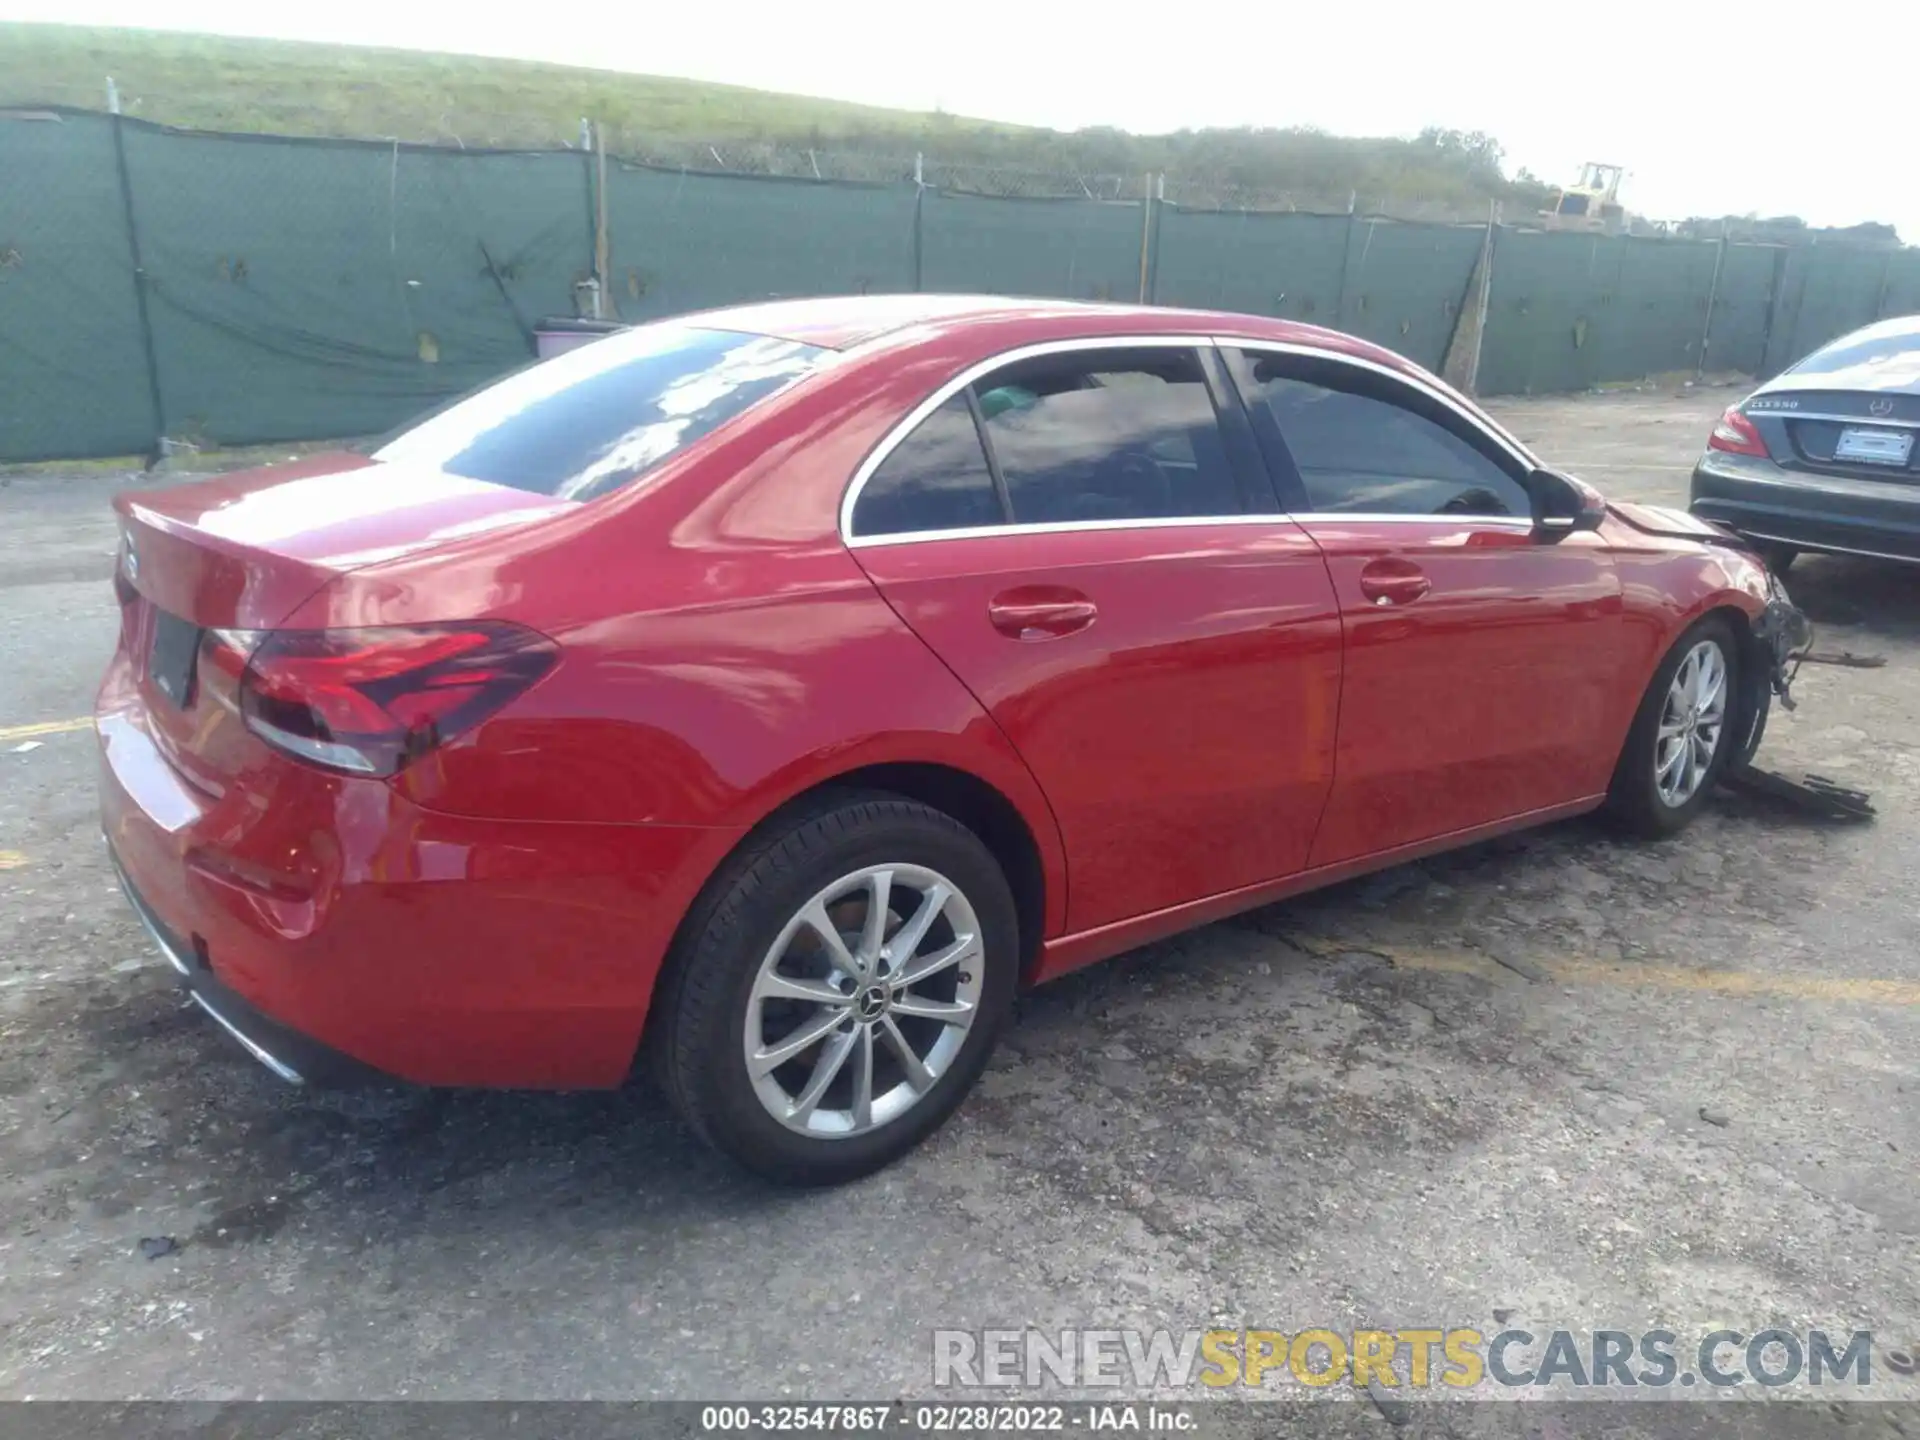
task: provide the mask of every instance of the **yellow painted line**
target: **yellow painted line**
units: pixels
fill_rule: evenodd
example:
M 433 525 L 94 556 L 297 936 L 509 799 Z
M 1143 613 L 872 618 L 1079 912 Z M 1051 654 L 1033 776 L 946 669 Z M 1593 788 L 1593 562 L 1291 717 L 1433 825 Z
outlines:
M 1835 1001 L 1920 1007 L 1920 982 L 1879 978 L 1857 978 L 1698 969 L 1667 964 L 1623 962 L 1564 957 L 1529 957 L 1532 963 L 1552 979 L 1567 984 L 1698 993 L 1723 996 Z M 1398 968 L 1476 975 L 1487 979 L 1515 976 L 1495 962 L 1478 956 L 1413 952 L 1395 948 L 1369 946 Z
M 28 863 L 28 857 L 21 851 L 0 849 L 0 872 L 23 867 Z
M 1666 965 L 1563 959 L 1542 962 L 1542 969 L 1564 982 L 1603 984 L 1737 996 L 1848 1001 L 1920 1007 L 1920 982 L 1875 978 L 1857 978 L 1695 969 Z
M 15 740 L 87 730 L 93 727 L 93 720 L 91 716 L 70 719 L 41 722 L 8 727 L 0 727 L 0 743 Z

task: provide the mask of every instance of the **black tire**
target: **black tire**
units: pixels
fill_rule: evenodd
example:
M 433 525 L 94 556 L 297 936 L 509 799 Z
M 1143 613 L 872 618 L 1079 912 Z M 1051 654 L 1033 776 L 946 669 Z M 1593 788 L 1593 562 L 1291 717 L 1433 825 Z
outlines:
M 1610 785 L 1607 806 L 1611 818 L 1627 832 L 1649 839 L 1666 838 L 1685 828 L 1701 810 L 1744 736 L 1736 734 L 1740 712 L 1742 653 L 1732 623 L 1723 616 L 1708 616 L 1682 634 L 1657 668 L 1638 707 Z M 1704 639 L 1717 643 L 1726 666 L 1726 706 L 1715 753 L 1701 782 L 1683 804 L 1672 806 L 1660 795 L 1655 772 L 1657 734 L 1665 701 L 1676 674 L 1688 653 Z
M 704 1141 L 749 1169 L 780 1183 L 807 1186 L 841 1184 L 880 1169 L 914 1148 L 954 1112 L 983 1071 L 1016 993 L 1021 948 L 1016 908 L 1004 873 L 975 834 L 941 811 L 893 795 L 844 792 L 823 797 L 771 821 L 749 838 L 711 881 L 683 927 L 654 1002 L 653 1065 L 677 1111 Z M 945 1071 L 903 1115 L 862 1134 L 837 1139 L 802 1135 L 773 1117 L 755 1091 L 742 1045 L 753 988 L 763 960 L 787 924 L 821 889 L 867 865 L 921 866 L 949 879 L 973 909 L 983 943 L 976 1017 Z
M 1792 567 L 1800 552 L 1793 547 L 1773 542 L 1753 542 L 1755 551 L 1771 573 L 1784 577 Z

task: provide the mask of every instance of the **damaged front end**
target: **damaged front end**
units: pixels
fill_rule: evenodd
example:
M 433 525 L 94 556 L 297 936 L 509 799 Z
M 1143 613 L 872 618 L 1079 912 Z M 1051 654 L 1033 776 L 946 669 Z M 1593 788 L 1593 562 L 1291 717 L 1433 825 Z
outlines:
M 1812 623 L 1792 602 L 1780 579 L 1768 572 L 1769 595 L 1762 614 L 1750 626 L 1740 713 L 1734 733 L 1743 736 L 1743 742 L 1732 756 L 1735 767 L 1747 765 L 1762 741 L 1772 701 L 1777 698 L 1784 709 L 1791 711 L 1796 707 L 1790 690 L 1797 667 L 1796 658 L 1812 646 Z
M 1752 763 L 1763 738 L 1774 699 L 1789 711 L 1795 707 L 1791 691 L 1794 675 L 1812 647 L 1813 627 L 1808 617 L 1793 604 L 1786 588 L 1748 541 L 1716 521 L 1665 508 L 1630 502 L 1609 502 L 1609 511 L 1625 524 L 1646 534 L 1681 539 L 1740 551 L 1766 574 L 1767 596 L 1761 615 L 1749 623 L 1746 651 L 1739 669 L 1740 686 L 1728 733 L 1739 739 L 1720 780 L 1731 788 L 1785 802 L 1827 818 L 1870 819 L 1874 812 L 1868 796 L 1812 773 L 1796 779 L 1758 768 Z
M 1741 704 L 1732 733 L 1743 737 L 1721 778 L 1729 788 L 1784 803 L 1829 819 L 1871 820 L 1875 812 L 1867 793 L 1844 787 L 1825 777 L 1809 773 L 1797 779 L 1755 766 L 1752 762 L 1764 735 L 1773 699 L 1790 711 L 1796 707 L 1790 689 L 1799 664 L 1811 648 L 1814 632 L 1810 621 L 1792 602 L 1783 583 L 1769 571 L 1769 596 L 1762 614 L 1750 626 Z

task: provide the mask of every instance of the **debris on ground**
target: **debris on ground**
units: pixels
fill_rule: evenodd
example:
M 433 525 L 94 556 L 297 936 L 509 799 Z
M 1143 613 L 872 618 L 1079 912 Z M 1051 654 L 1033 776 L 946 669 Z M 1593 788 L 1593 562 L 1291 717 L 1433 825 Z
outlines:
M 1723 1110 L 1716 1107 L 1703 1105 L 1699 1109 L 1698 1113 L 1701 1120 L 1718 1128 L 1726 1128 L 1731 1124 L 1730 1116 Z
M 178 1252 L 181 1247 L 175 1238 L 170 1236 L 142 1237 L 138 1243 L 138 1251 L 146 1260 L 155 1260 Z
M 1842 786 L 1827 777 L 1809 773 L 1796 780 L 1788 776 L 1760 769 L 1751 765 L 1731 767 L 1722 777 L 1722 783 L 1735 790 L 1792 805 L 1808 813 L 1825 818 L 1865 821 L 1876 817 L 1869 793 Z
M 1885 656 L 1872 654 L 1862 655 L 1843 650 L 1838 652 L 1809 651 L 1798 657 L 1801 662 L 1858 668 L 1882 668 L 1887 662 Z

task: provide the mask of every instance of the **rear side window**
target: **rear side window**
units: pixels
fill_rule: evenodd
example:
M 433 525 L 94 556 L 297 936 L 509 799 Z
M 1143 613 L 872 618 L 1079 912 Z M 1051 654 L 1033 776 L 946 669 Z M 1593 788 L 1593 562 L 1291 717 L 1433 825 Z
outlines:
M 1433 417 L 1414 408 L 1420 398 L 1391 381 L 1332 362 L 1250 354 L 1256 423 L 1269 422 L 1277 431 L 1298 472 L 1310 512 L 1427 515 L 1530 516 L 1530 494 L 1502 465 Z
M 867 481 L 854 505 L 853 534 L 866 536 L 942 530 L 1002 524 L 1004 516 L 965 393 L 947 400 L 897 445 Z
M 1016 524 L 1233 515 L 1243 510 L 1197 355 L 1184 349 L 1069 352 L 1016 363 L 981 379 L 975 387 L 992 457 L 1001 471 Z
M 428 417 L 374 452 L 381 461 L 418 465 L 539 494 L 578 500 L 592 499 L 628 484 L 682 448 L 804 375 L 828 353 L 817 347 L 772 337 L 671 325 L 652 325 L 599 340 L 548 361 L 529 367 Z

